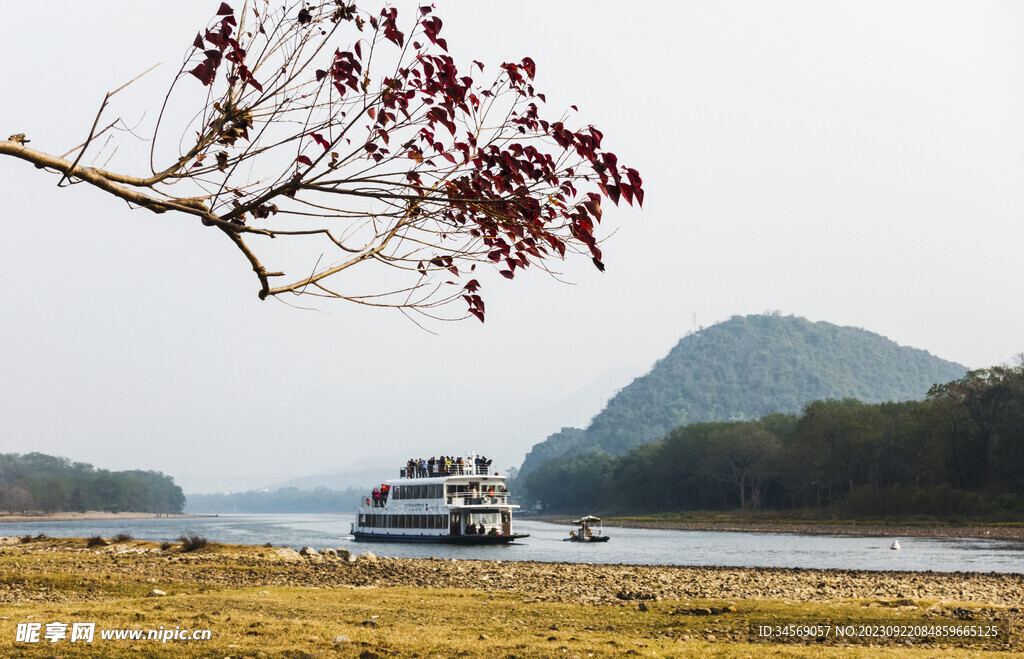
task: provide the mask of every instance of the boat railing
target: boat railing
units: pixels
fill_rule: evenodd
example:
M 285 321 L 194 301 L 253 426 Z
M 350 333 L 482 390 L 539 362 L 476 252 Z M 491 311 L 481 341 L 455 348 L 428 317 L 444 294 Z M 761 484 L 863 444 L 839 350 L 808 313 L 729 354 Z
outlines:
M 459 464 L 455 463 L 446 466 L 437 464 L 432 467 L 425 468 L 420 466 L 407 466 L 400 469 L 400 478 L 435 478 L 464 475 L 476 475 L 485 476 L 489 475 L 489 464 Z
M 465 506 L 470 505 L 507 505 L 510 497 L 506 494 L 497 494 L 490 496 L 478 496 L 458 494 L 456 495 L 448 495 L 446 498 L 447 505 Z

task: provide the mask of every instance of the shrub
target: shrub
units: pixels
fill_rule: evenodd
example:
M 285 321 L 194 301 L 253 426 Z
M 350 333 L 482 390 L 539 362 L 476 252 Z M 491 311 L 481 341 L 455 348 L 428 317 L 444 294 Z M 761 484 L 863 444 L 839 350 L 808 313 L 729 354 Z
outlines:
M 33 538 L 31 535 L 27 535 L 20 538 L 20 543 L 25 544 L 32 542 Z
M 106 546 L 109 544 L 105 539 L 98 535 L 87 538 L 86 543 L 86 548 L 91 548 L 101 546 Z
M 177 539 L 182 543 L 181 550 L 183 552 L 192 552 L 204 548 L 209 544 L 206 538 L 200 536 L 193 531 L 188 530 Z
M 173 545 L 169 542 L 163 542 L 160 546 L 161 551 L 166 551 L 170 549 Z
M 113 542 L 118 543 L 125 542 L 129 542 L 133 540 L 133 536 L 127 533 L 122 532 L 113 537 Z

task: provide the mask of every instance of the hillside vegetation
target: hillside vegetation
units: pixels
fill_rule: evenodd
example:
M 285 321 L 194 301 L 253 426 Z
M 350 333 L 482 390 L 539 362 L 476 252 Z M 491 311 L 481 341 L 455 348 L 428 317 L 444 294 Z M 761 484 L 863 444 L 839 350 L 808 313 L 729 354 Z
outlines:
M 102 469 L 95 469 L 93 465 L 38 453 L 22 454 L 0 454 L 0 511 L 17 512 L 28 511 L 63 512 L 92 510 L 114 512 L 126 512 L 181 513 L 185 500 L 182 489 L 175 484 L 173 478 L 158 472 L 134 470 L 114 472 Z
M 686 336 L 644 376 L 622 389 L 585 429 L 564 428 L 533 447 L 520 470 L 524 476 L 548 460 L 572 452 L 599 450 L 613 456 L 623 455 L 636 447 L 661 439 L 682 425 L 759 418 L 770 413 L 798 414 L 810 401 L 851 398 L 870 403 L 923 399 L 932 384 L 952 381 L 965 375 L 967 368 L 864 330 L 780 315 L 756 315 L 734 318 Z
M 550 510 L 646 512 L 721 509 L 825 509 L 847 518 L 920 516 L 932 520 L 1011 522 L 1024 521 L 1024 359 L 1019 366 L 972 371 L 960 379 L 931 387 L 926 400 L 867 404 L 851 398 L 816 401 L 806 406 L 800 415 L 769 414 L 756 421 L 700 423 L 677 427 L 660 441 L 635 448 L 618 458 L 600 450 L 570 453 L 549 460 L 526 475 L 520 487 Z

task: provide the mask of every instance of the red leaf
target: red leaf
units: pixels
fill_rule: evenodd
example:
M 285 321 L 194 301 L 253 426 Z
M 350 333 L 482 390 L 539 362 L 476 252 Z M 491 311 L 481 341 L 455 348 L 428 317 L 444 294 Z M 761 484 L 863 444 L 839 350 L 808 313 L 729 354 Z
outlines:
M 521 63 L 521 68 L 527 73 L 528 77 L 532 80 L 535 76 L 536 68 L 535 62 L 529 57 L 525 57 Z
M 626 175 L 632 187 L 634 196 L 636 197 L 638 205 L 642 207 L 644 195 L 642 187 L 642 180 L 639 174 L 635 169 L 629 168 L 625 168 Z
M 500 273 L 499 274 L 506 278 L 510 280 L 514 278 L 514 275 L 512 271 L 508 270 L 502 270 L 498 272 Z
M 201 35 L 197 33 L 197 35 L 193 43 L 194 47 L 200 50 L 205 49 L 204 43 Z
M 624 183 L 620 183 L 619 188 L 623 196 L 629 205 L 632 205 L 633 199 L 633 191 L 632 187 L 628 184 Z
M 330 147 L 330 143 L 319 133 L 312 132 L 308 134 L 320 145 L 327 151 Z
M 311 167 L 313 163 L 308 157 L 304 155 L 300 155 L 296 160 L 297 163 L 303 164 L 309 167 Z
M 233 15 L 233 9 L 226 3 L 222 2 L 218 10 L 217 15 L 222 16 Z
M 595 256 L 592 260 L 595 265 L 599 271 L 603 272 L 605 271 L 605 267 L 603 263 L 596 257 Z
M 199 79 L 205 87 L 211 85 L 214 79 L 214 69 L 205 61 L 195 67 L 190 73 Z

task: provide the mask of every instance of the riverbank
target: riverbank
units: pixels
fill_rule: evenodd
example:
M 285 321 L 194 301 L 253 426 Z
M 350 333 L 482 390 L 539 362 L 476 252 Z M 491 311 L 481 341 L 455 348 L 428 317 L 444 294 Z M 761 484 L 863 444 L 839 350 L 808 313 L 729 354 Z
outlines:
M 1024 542 L 1024 527 L 1012 526 L 947 526 L 892 524 L 863 524 L 851 525 L 816 522 L 810 523 L 750 522 L 698 522 L 613 519 L 605 521 L 605 525 L 627 528 L 647 528 L 667 530 L 723 531 L 757 533 L 782 533 L 820 535 L 844 535 L 874 537 L 895 537 L 976 538 Z
M 172 519 L 185 519 L 203 517 L 203 515 L 152 513 L 128 512 L 113 513 L 100 511 L 88 511 L 84 512 L 30 513 L 21 514 L 0 513 L 0 523 L 22 523 L 115 520 L 167 518 Z
M 607 527 L 726 532 L 800 534 L 805 535 L 840 535 L 866 537 L 893 537 L 973 538 L 1024 542 L 1024 525 L 951 525 L 896 523 L 802 521 L 733 520 L 726 518 L 704 519 L 669 519 L 654 517 L 612 517 L 603 518 L 603 525 Z M 557 524 L 571 524 L 573 518 L 556 515 L 543 515 L 529 518 Z
M 1020 575 L 616 565 L 385 558 L 324 549 L 306 556 L 288 548 L 214 545 L 189 553 L 180 545 L 130 541 L 89 548 L 85 539 L 5 538 L 0 541 L 0 598 L 6 620 L 0 620 L 0 655 L 16 654 L 29 646 L 14 643 L 16 624 L 31 621 L 96 622 L 97 628 L 210 629 L 215 636 L 209 643 L 170 644 L 97 642 L 92 646 L 48 645 L 35 648 L 49 652 L 75 650 L 74 656 L 145 653 L 149 656 L 280 656 L 287 651 L 303 657 L 464 656 L 515 657 L 659 655 L 776 657 L 782 643 L 788 656 L 873 656 L 881 645 L 898 656 L 954 656 L 969 650 L 1022 651 L 1024 580 Z M 862 633 L 840 637 L 830 634 L 765 636 L 764 628 L 851 625 Z M 969 625 L 997 635 L 970 638 L 948 630 Z M 899 635 L 893 625 L 933 630 L 929 634 Z M 870 636 L 865 630 L 880 624 L 890 632 Z

